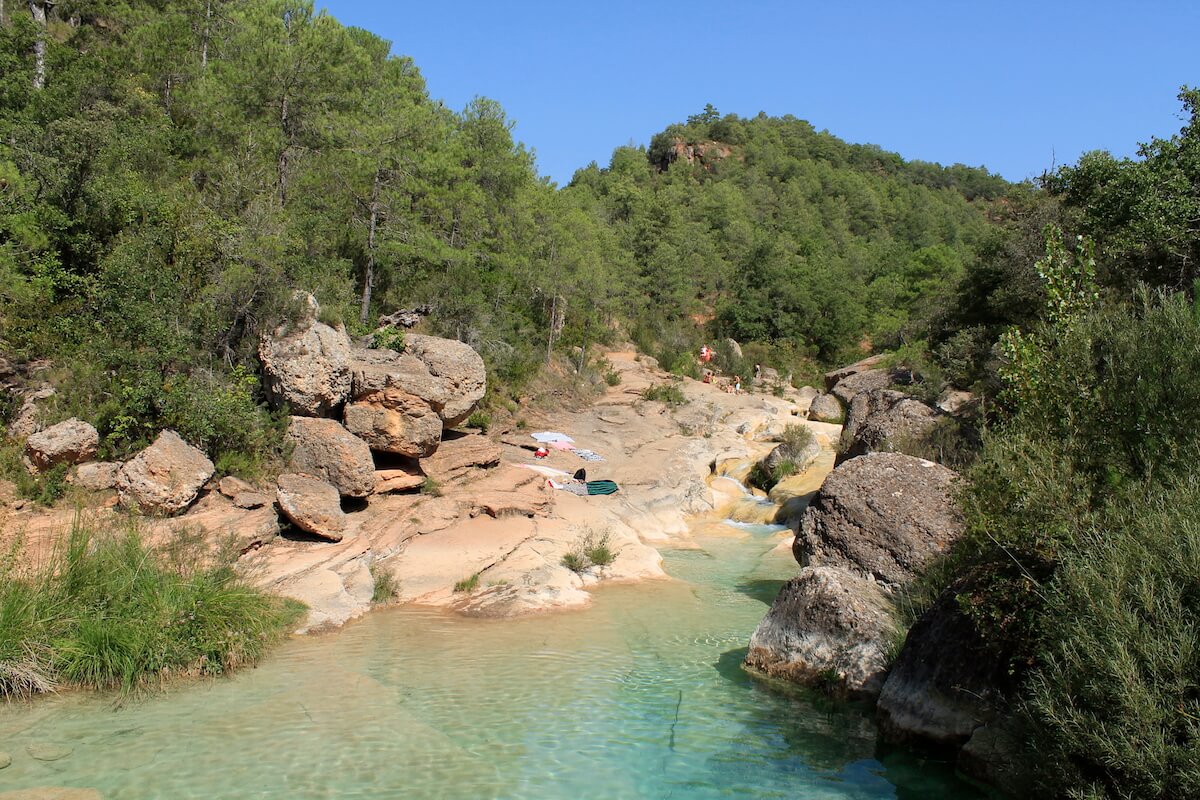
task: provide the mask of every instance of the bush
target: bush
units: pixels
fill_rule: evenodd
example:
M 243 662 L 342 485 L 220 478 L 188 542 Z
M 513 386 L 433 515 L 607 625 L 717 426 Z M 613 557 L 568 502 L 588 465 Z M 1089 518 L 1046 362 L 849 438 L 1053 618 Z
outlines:
M 380 329 L 373 334 L 370 341 L 370 347 L 374 349 L 388 349 L 399 352 L 404 350 L 406 343 L 406 338 L 404 329 L 393 326 Z
M 66 477 L 71 468 L 65 464 L 60 464 L 36 475 L 31 474 L 22 461 L 23 447 L 15 442 L 0 442 L 0 477 L 12 481 L 20 497 L 33 500 L 40 505 L 51 506 L 65 494 L 68 488 Z
M 486 433 L 490 425 L 491 421 L 490 416 L 486 413 L 482 411 L 473 411 L 464 425 L 468 428 L 480 430 L 482 433 Z
M 135 525 L 109 530 L 97 530 L 77 518 L 66 540 L 47 565 L 36 571 L 22 568 L 16 548 L 0 564 L 0 697 L 24 697 L 68 684 L 84 688 L 130 690 L 173 675 L 219 675 L 258 661 L 270 645 L 282 637 L 303 609 L 297 602 L 268 596 L 244 583 L 233 569 L 234 554 L 215 553 L 202 538 L 182 534 L 161 550 L 148 547 Z
M 780 482 L 798 472 L 798 466 L 795 461 L 786 458 L 779 461 L 773 468 L 769 468 L 761 461 L 755 464 L 747 476 L 747 484 L 768 493 Z
M 574 544 L 571 550 L 562 556 L 561 563 L 573 572 L 580 573 L 593 566 L 607 566 L 613 563 L 617 554 L 610 546 L 610 534 L 588 529 Z
M 394 600 L 399 594 L 399 583 L 391 571 L 377 561 L 372 561 L 370 568 L 370 573 L 374 581 L 372 600 L 372 604 L 385 604 Z
M 480 578 L 480 573 L 475 573 L 467 578 L 457 581 L 452 589 L 456 593 L 470 592 L 475 590 L 479 586 Z
M 642 392 L 641 396 L 643 400 L 661 402 L 671 407 L 678 407 L 687 404 L 687 399 L 680 388 L 674 384 L 656 384 L 648 387 Z

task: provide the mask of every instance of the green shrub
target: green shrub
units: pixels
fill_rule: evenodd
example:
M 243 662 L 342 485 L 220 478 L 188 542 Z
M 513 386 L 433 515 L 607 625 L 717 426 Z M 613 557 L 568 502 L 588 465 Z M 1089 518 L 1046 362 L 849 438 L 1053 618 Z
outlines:
M 424 480 L 420 488 L 420 493 L 436 497 L 442 496 L 442 492 L 440 484 L 434 479 L 431 477 L 427 476 Z
M 610 368 L 604 372 L 604 378 L 607 385 L 613 387 L 620 385 L 622 381 L 622 377 L 620 373 Z
M 593 566 L 607 566 L 613 563 L 617 554 L 610 546 L 610 534 L 589 529 L 578 538 L 569 551 L 562 556 L 561 563 L 573 572 L 580 573 Z
M 404 350 L 406 343 L 406 338 L 404 329 L 396 326 L 389 326 L 376 331 L 371 338 L 370 344 L 371 348 L 378 349 L 389 349 L 399 352 Z
M 258 661 L 270 645 L 282 637 L 303 610 L 299 603 L 268 596 L 244 583 L 233 568 L 233 556 L 214 551 L 202 537 L 183 534 L 159 550 L 147 546 L 136 526 L 99 531 L 77 519 L 61 548 L 38 570 L 23 568 L 16 549 L 0 563 L 0 697 L 24 697 L 68 684 L 85 688 L 130 690 L 173 675 L 217 675 Z
M 785 446 L 788 452 L 794 456 L 798 456 L 816 440 L 810 427 L 800 424 L 792 423 L 786 425 L 780 437 L 780 443 Z
M 383 566 L 381 562 L 373 561 L 370 567 L 370 573 L 374 581 L 372 604 L 384 604 L 393 601 L 399 594 L 399 583 L 392 572 Z
M 486 413 L 478 410 L 471 413 L 464 425 L 468 428 L 480 430 L 482 433 L 486 433 L 490 425 L 490 416 Z
M 587 569 L 590 565 L 586 557 L 580 553 L 572 552 L 568 552 L 562 556 L 562 564 L 573 572 L 580 573 Z
M 480 573 L 475 573 L 469 577 L 458 581 L 455 584 L 453 590 L 456 593 L 470 592 L 475 590 L 479 586 L 480 578 Z
M 774 468 L 769 468 L 761 461 L 754 465 L 747 477 L 747 484 L 768 493 L 781 481 L 796 474 L 799 470 L 798 463 L 785 457 L 777 463 Z
M 43 506 L 51 506 L 65 494 L 68 488 L 66 478 L 70 468 L 67 464 L 60 464 L 36 475 L 31 474 L 25 466 L 22 459 L 23 449 L 20 444 L 10 441 L 0 441 L 0 477 L 12 481 L 20 497 L 30 499 Z
M 648 387 L 640 394 L 643 400 L 661 402 L 671 407 L 678 407 L 687 404 L 688 400 L 679 387 L 674 384 L 656 384 Z

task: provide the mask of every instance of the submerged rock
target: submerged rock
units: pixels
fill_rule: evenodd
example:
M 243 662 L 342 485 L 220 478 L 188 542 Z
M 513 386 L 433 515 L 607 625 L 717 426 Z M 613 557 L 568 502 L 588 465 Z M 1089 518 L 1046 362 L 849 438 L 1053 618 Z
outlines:
M 351 341 L 343 327 L 334 328 L 318 321 L 319 307 L 312 295 L 306 295 L 304 313 L 294 324 L 281 326 L 273 334 L 262 337 L 258 353 L 263 370 L 265 393 L 273 408 L 287 406 L 293 415 L 312 417 L 330 416 L 345 403 L 350 391 L 350 363 Z
M 28 745 L 26 748 L 27 753 L 33 758 L 37 760 L 47 762 L 58 761 L 71 755 L 73 751 L 71 747 L 54 743 L 46 742 L 35 742 Z
M 76 418 L 72 418 L 28 436 L 25 442 L 25 456 L 35 472 L 49 469 L 59 464 L 73 465 L 88 461 L 96 454 L 99 443 L 99 434 L 93 426 Z
M 366 497 L 372 493 L 375 483 L 374 474 L 375 466 L 368 444 L 351 433 L 336 420 L 296 416 L 291 416 L 286 437 L 293 447 L 289 466 L 293 471 L 319 477 L 331 484 L 345 497 Z
M 800 566 L 833 566 L 848 569 L 885 584 L 905 584 L 912 580 L 931 557 L 945 552 L 963 531 L 964 523 L 953 494 L 957 473 L 933 462 L 895 453 L 872 453 L 849 460 L 832 471 L 806 510 L 792 550 Z
M 806 567 L 784 586 L 751 638 L 746 665 L 765 674 L 855 697 L 873 697 L 881 691 L 887 667 L 887 647 L 894 634 L 896 624 L 889 596 L 878 584 L 840 569 L 827 567 Z
M 163 430 L 153 444 L 140 452 L 123 465 L 118 473 L 117 488 L 120 503 L 127 508 L 138 509 L 144 513 L 175 514 L 187 508 L 195 499 L 200 489 L 212 476 L 215 470 L 213 463 L 199 450 L 185 442 L 175 431 Z
M 942 416 L 939 412 L 912 397 L 901 392 L 887 389 L 877 389 L 857 394 L 852 401 L 843 427 L 838 463 L 869 452 L 905 452 L 906 448 L 917 443 L 935 427 Z
M 284 516 L 301 530 L 334 542 L 341 541 L 347 528 L 347 518 L 341 508 L 339 492 L 335 487 L 321 479 L 310 475 L 286 473 L 277 478 L 277 501 Z

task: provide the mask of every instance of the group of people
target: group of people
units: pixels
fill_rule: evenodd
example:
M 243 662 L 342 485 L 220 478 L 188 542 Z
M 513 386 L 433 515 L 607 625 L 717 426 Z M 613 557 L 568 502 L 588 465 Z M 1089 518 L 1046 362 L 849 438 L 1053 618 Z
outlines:
M 714 349 L 706 345 L 702 345 L 700 349 L 700 360 L 702 367 L 703 382 L 711 384 L 716 380 L 716 370 L 703 366 L 710 363 L 715 353 Z M 727 393 L 742 394 L 741 377 L 735 375 L 732 380 L 725 384 L 724 389 Z M 760 368 L 756 366 L 756 371 Z

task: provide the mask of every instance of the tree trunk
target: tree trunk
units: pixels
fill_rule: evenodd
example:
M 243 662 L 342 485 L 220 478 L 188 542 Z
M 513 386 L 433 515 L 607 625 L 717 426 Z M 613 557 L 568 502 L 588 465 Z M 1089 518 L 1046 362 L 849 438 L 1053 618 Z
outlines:
M 374 177 L 371 199 L 369 207 L 369 225 L 367 249 L 367 262 L 363 288 L 360 315 L 360 323 L 365 326 L 368 321 L 374 279 L 375 265 L 376 235 L 379 216 L 379 198 L 381 187 L 381 171 L 377 170 Z
M 278 159 L 278 184 L 279 202 L 281 207 L 286 204 L 287 194 L 287 182 L 288 158 L 291 141 L 288 97 L 285 93 L 281 99 L 280 114 L 280 120 L 284 141 Z
M 202 37 L 201 60 L 202 71 L 205 71 L 207 66 L 209 42 L 211 29 L 211 0 L 206 0 L 205 7 L 205 19 Z
M 555 323 L 557 319 L 557 307 L 558 295 L 556 292 L 552 297 L 552 304 L 549 330 L 547 346 L 547 355 L 546 362 L 548 366 L 551 362 L 553 345 L 555 332 Z
M 39 90 L 44 88 L 45 80 L 47 3 L 43 0 L 29 0 L 29 7 L 33 18 L 38 28 L 34 46 L 34 65 L 33 88 Z

